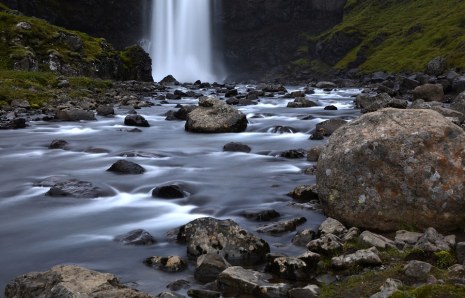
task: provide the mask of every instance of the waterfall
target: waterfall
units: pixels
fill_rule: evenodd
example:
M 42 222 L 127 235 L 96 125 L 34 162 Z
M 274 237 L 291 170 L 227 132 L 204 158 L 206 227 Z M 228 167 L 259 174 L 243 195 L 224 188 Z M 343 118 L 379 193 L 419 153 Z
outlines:
M 185 82 L 193 82 L 197 80 L 210 82 L 222 80 L 217 67 L 213 63 L 213 54 L 211 0 L 153 0 L 150 34 L 150 47 L 149 52 L 151 56 L 152 60 L 153 77 L 155 81 L 159 81 L 167 75 L 172 74 L 178 81 Z

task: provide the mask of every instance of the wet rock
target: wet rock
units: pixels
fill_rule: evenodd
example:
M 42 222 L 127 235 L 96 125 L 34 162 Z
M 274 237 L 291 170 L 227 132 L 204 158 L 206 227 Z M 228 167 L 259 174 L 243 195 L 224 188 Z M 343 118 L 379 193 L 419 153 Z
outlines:
M 119 160 L 113 164 L 107 171 L 113 172 L 119 174 L 132 174 L 130 175 L 143 174 L 146 170 L 141 166 L 133 162 L 132 162 L 125 160 Z
M 34 272 L 19 276 L 14 280 L 7 284 L 5 291 L 5 298 L 24 297 L 41 297 L 45 298 L 60 297 L 103 297 L 126 298 L 149 298 L 150 296 L 122 285 L 114 275 L 107 273 L 101 273 L 76 266 L 66 265 L 54 266 L 51 270 L 44 272 Z
M 314 140 L 323 140 L 326 133 L 325 129 L 323 128 L 320 128 L 313 130 L 309 139 Z
M 156 243 L 156 241 L 154 237 L 148 232 L 142 229 L 137 229 L 129 232 L 125 234 L 116 236 L 114 240 L 118 242 L 121 242 L 127 245 L 151 245 Z
M 420 261 L 414 260 L 412 260 L 404 267 L 404 271 L 405 275 L 418 281 L 424 281 L 427 279 L 430 272 L 432 268 L 432 265 L 428 263 Z
M 325 110 L 334 110 L 332 111 L 337 110 L 339 109 L 335 106 L 333 105 L 327 105 L 329 106 L 325 106 L 324 109 Z
M 323 89 L 333 89 L 337 88 L 337 85 L 335 83 L 331 82 L 323 81 L 318 82 L 315 86 L 316 88 Z
M 390 107 L 391 108 L 406 109 L 409 103 L 405 100 L 396 98 L 393 98 L 386 93 L 382 93 L 374 95 L 372 94 L 368 94 L 362 93 L 357 96 L 355 102 L 356 107 L 361 109 L 363 113 L 367 113 L 374 112 L 381 109 Z
M 69 144 L 66 140 L 60 139 L 56 139 L 52 141 L 48 147 L 50 149 L 67 149 L 67 148 Z
M 330 254 L 342 248 L 342 244 L 340 238 L 332 234 L 325 234 L 320 238 L 310 241 L 307 245 L 307 247 L 310 251 L 323 254 Z
M 47 195 L 53 197 L 63 197 L 86 198 L 94 198 L 107 196 L 112 194 L 112 192 L 101 188 L 96 186 L 90 182 L 86 181 L 81 181 L 77 179 L 67 179 L 54 184 L 46 194 Z
M 306 155 L 306 151 L 303 149 L 290 149 L 292 150 L 288 150 L 281 153 L 280 156 L 286 158 L 291 159 L 295 159 L 304 158 Z
M 436 231 L 434 228 L 430 227 L 424 233 L 417 242 L 414 247 L 422 250 L 426 252 L 449 251 L 453 249 L 453 247 L 446 237 Z
M 271 279 L 271 275 L 262 273 L 236 266 L 228 268 L 220 274 L 217 282 L 219 287 L 228 297 L 232 296 L 237 297 L 244 294 L 252 295 L 254 297 L 286 297 L 289 289 L 289 285 L 282 283 L 271 283 L 267 281 Z
M 320 235 L 332 234 L 333 235 L 340 237 L 344 236 L 347 232 L 347 228 L 340 222 L 337 220 L 333 218 L 328 217 L 321 223 L 319 228 L 318 230 Z
M 229 105 L 233 105 L 244 106 L 257 104 L 256 102 L 251 100 L 247 98 L 237 98 L 234 97 L 226 99 L 226 103 Z
M 97 114 L 97 115 L 104 116 L 110 116 L 115 114 L 114 108 L 112 106 L 102 105 L 100 106 L 98 106 L 96 110 Z
M 181 186 L 175 184 L 171 185 L 157 186 L 152 192 L 152 197 L 156 197 L 168 199 L 176 199 L 185 197 L 185 193 L 181 187 Z
M 320 288 L 316 285 L 308 285 L 302 288 L 296 288 L 289 290 L 289 297 L 292 298 L 316 298 L 320 297 Z
M 187 292 L 187 293 L 189 297 L 198 298 L 218 298 L 222 297 L 220 292 L 210 290 L 202 289 L 189 289 Z
M 177 281 L 172 282 L 166 286 L 169 289 L 173 291 L 178 291 L 183 289 L 187 289 L 190 288 L 191 285 L 189 281 L 181 279 L 179 280 L 175 280 Z
M 293 98 L 300 98 L 305 97 L 305 92 L 303 91 L 297 90 L 299 91 L 294 91 L 289 94 L 290 97 Z
M 401 247 L 402 248 L 406 248 L 413 247 L 418 241 L 423 234 L 421 233 L 405 231 L 406 230 L 398 230 L 400 231 L 396 231 L 395 241 L 396 245 Z
M 317 162 L 319 157 L 321 153 L 324 148 L 324 145 L 319 145 L 309 149 L 307 152 L 307 161 L 313 162 Z
M 396 279 L 388 278 L 380 288 L 380 291 L 370 296 L 370 298 L 388 298 L 392 296 L 399 288 L 403 286 L 403 285 L 402 281 Z
M 273 209 L 265 209 L 263 210 L 246 210 L 241 213 L 241 215 L 248 219 L 256 221 L 269 221 L 275 218 L 280 217 L 280 213 Z
M 306 221 L 305 217 L 301 217 L 297 218 L 294 218 L 289 220 L 285 220 L 273 223 L 268 224 L 257 228 L 257 232 L 262 233 L 270 234 L 273 235 L 282 234 L 288 232 L 295 231 L 297 227 L 305 223 Z
M 177 111 L 173 112 L 173 116 L 175 119 L 182 120 L 187 120 L 187 115 L 191 112 L 197 108 L 197 106 L 193 105 L 182 105 Z
M 239 95 L 238 94 L 238 90 L 236 89 L 229 89 L 231 90 L 227 90 L 225 94 L 226 99 L 227 98 L 235 96 Z
M 277 126 L 275 126 L 267 130 L 267 132 L 271 133 L 282 134 L 290 134 L 294 133 L 295 129 L 291 127 L 279 125 Z
M 141 115 L 137 115 L 131 114 L 132 115 L 127 115 L 124 120 L 124 125 L 128 126 L 145 127 L 150 127 L 150 125 L 146 119 L 142 116 Z
M 185 126 L 186 131 L 201 133 L 216 133 L 239 132 L 245 131 L 247 127 L 247 123 L 246 115 L 214 97 L 208 97 L 200 98 L 199 103 L 199 107 L 188 114 Z
M 169 86 L 179 85 L 179 83 L 172 75 L 168 75 L 162 79 L 159 83 L 160 85 Z
M 171 292 L 163 292 L 159 294 L 155 297 L 160 298 L 184 298 L 186 297 L 182 295 L 177 293 Z
M 264 92 L 285 92 L 287 91 L 285 87 L 281 84 L 269 84 L 265 85 L 261 85 L 257 86 L 257 89 L 261 89 Z
M 94 112 L 81 109 L 77 108 L 67 108 L 69 109 L 65 109 L 57 110 L 55 117 L 57 120 L 66 121 L 91 121 L 96 120 L 94 113 Z
M 309 280 L 311 273 L 310 269 L 305 262 L 297 258 L 291 257 L 278 257 L 274 258 L 268 262 L 265 268 L 265 271 L 273 274 L 278 277 L 290 280 Z
M 333 257 L 331 260 L 332 266 L 339 269 L 344 269 L 352 267 L 357 265 L 362 266 L 372 266 L 381 265 L 382 262 L 375 247 L 371 247 L 373 248 L 367 249 L 359 250 L 352 254 L 342 255 L 344 256 Z
M 299 201 L 303 201 L 310 202 L 308 201 L 318 200 L 318 194 L 316 189 L 316 185 L 300 185 L 302 186 L 297 186 L 294 190 L 287 194 L 295 200 Z
M 413 98 L 414 100 L 418 99 L 422 99 L 427 102 L 432 101 L 436 101 L 440 102 L 444 101 L 444 93 L 443 86 L 440 84 L 426 84 L 416 87 L 413 91 Z
M 292 242 L 293 244 L 297 246 L 301 246 L 305 247 L 310 241 L 314 240 L 316 236 L 316 232 L 312 230 L 308 229 L 304 229 L 304 230 L 297 232 L 297 234 L 293 237 Z
M 155 256 L 147 258 L 144 262 L 145 264 L 151 267 L 156 268 L 163 271 L 170 272 L 179 272 L 185 270 L 187 267 L 187 262 L 180 257 L 178 256 L 170 256 L 166 257 L 156 256 Z
M 465 258 L 465 242 L 458 242 L 456 245 L 456 253 L 457 259 L 459 264 L 464 264 Z
M 304 97 L 298 97 L 300 98 L 296 98 L 293 102 L 289 102 L 287 106 L 289 108 L 305 108 L 318 106 L 318 104 L 312 101 L 307 99 Z
M 317 170 L 317 186 L 320 200 L 326 215 L 338 219 L 352 226 L 383 231 L 395 231 L 408 224 L 423 228 L 433 225 L 437 228 L 445 230 L 453 230 L 460 227 L 465 217 L 465 213 L 461 212 L 465 207 L 463 196 L 463 182 L 465 178 L 465 171 L 462 162 L 465 158 L 463 147 L 465 140 L 465 132 L 435 111 L 427 110 L 402 110 L 389 108 L 364 115 L 338 129 L 330 138 L 318 161 Z M 388 181 L 384 177 L 391 177 Z
M 252 150 L 251 149 L 248 145 L 241 143 L 235 142 L 231 142 L 226 144 L 223 146 L 223 151 L 230 152 L 241 152 L 248 153 Z
M 202 283 L 206 283 L 211 282 L 217 279 L 218 275 L 222 272 L 227 268 L 231 266 L 223 257 L 218 255 L 214 253 L 209 253 L 199 256 L 197 259 L 197 266 L 195 271 L 194 276 L 196 280 Z
M 73 179 L 68 176 L 50 176 L 46 178 L 45 179 L 34 182 L 33 185 L 35 187 L 52 187 L 57 184 L 60 183 L 64 182 L 71 179 Z
M 232 264 L 256 264 L 262 262 L 270 249 L 268 244 L 263 240 L 258 238 L 244 230 L 236 223 L 231 220 L 220 220 L 209 217 L 194 220 L 183 226 L 179 230 L 177 237 L 177 241 L 187 243 L 187 254 L 191 257 L 197 257 L 203 254 L 210 253 L 215 253 L 223 257 Z
M 373 246 L 379 249 L 395 248 L 395 242 L 381 235 L 373 233 L 369 231 L 365 231 L 360 234 L 359 239 L 360 242 L 368 245 Z
M 315 129 L 316 131 L 323 130 L 324 132 L 324 136 L 330 136 L 338 129 L 343 126 L 347 123 L 347 121 L 342 119 L 331 119 L 319 123 L 317 124 Z
M 15 118 L 13 119 L 4 121 L 0 121 L 0 129 L 20 129 L 25 128 L 27 127 L 26 120 L 27 119 L 21 118 Z

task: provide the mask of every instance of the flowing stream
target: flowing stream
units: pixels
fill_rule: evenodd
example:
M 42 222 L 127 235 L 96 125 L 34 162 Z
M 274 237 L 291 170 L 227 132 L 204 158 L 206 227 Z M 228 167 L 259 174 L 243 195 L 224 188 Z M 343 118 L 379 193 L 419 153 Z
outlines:
M 193 82 L 199 79 L 203 81 L 213 82 L 221 80 L 220 75 L 213 63 L 214 56 L 212 52 L 212 35 L 211 20 L 212 0 L 153 0 L 152 5 L 152 12 L 150 44 L 150 48 L 149 52 L 152 60 L 153 77 L 155 81 L 159 81 L 169 74 L 173 75 L 178 81 L 185 82 Z
M 290 99 L 276 98 L 261 98 L 259 104 L 238 108 L 246 114 L 250 123 L 246 132 L 234 134 L 194 134 L 184 131 L 184 121 L 166 121 L 164 114 L 178 104 L 197 104 L 194 98 L 170 101 L 168 105 L 152 99 L 157 105 L 137 111 L 152 124 L 140 133 L 128 132 L 129 128 L 122 125 L 126 110 L 117 110 L 118 115 L 112 118 L 98 117 L 98 121 L 86 122 L 32 122 L 27 129 L 0 131 L 0 265 L 0 288 L 17 275 L 32 271 L 44 271 L 57 264 L 75 264 L 96 270 L 114 273 L 124 282 L 154 295 L 165 290 L 168 283 L 178 279 L 188 279 L 195 284 L 191 276 L 195 267 L 192 262 L 187 271 L 176 274 L 168 274 L 146 267 L 141 261 L 150 256 L 187 255 L 185 246 L 168 241 L 166 237 L 167 232 L 198 217 L 207 216 L 232 219 L 253 233 L 260 223 L 250 221 L 240 216 L 240 211 L 259 208 L 273 208 L 279 211 L 282 219 L 304 216 L 308 221 L 298 229 L 316 228 L 324 217 L 321 213 L 288 205 L 293 200 L 285 194 L 298 185 L 315 183 L 315 177 L 303 174 L 303 170 L 313 164 L 303 159 L 286 159 L 278 156 L 284 150 L 313 147 L 326 141 L 309 141 L 309 132 L 321 121 L 336 117 L 351 119 L 359 115 L 353 108 L 351 96 L 361 91 L 356 89 L 341 89 L 330 93 L 319 90 L 308 98 L 318 101 L 319 107 L 300 109 L 285 108 Z M 46 196 L 47 188 L 33 186 L 34 182 L 53 175 L 66 175 L 112 188 L 116 192 L 115 196 L 93 199 L 58 198 Z M 137 228 L 148 230 L 159 243 L 146 247 L 127 246 L 113 241 L 113 237 Z M 142 175 L 117 175 L 106 171 L 112 164 L 135 150 L 140 156 L 126 159 L 139 163 L 148 170 Z M 179 182 L 190 194 L 187 198 L 175 200 L 154 199 L 150 192 L 155 186 L 170 182 Z M 285 252 L 290 255 L 302 252 L 304 248 L 295 247 L 290 242 L 294 232 L 278 237 L 259 235 L 270 243 L 273 252 Z M 222 146 L 231 141 L 248 144 L 252 149 L 251 154 L 223 152 Z M 70 144 L 70 150 L 51 150 L 47 148 L 53 139 L 66 139 Z M 270 132 L 277 126 L 290 126 L 294 133 L 279 134 Z M 329 104 L 337 106 L 338 111 L 327 111 L 322 108 Z M 104 153 L 90 153 L 88 148 L 102 148 Z M 305 115 L 313 115 L 313 120 L 299 120 Z M 202 90 L 206 95 L 214 90 Z M 242 92 L 248 87 L 240 85 Z

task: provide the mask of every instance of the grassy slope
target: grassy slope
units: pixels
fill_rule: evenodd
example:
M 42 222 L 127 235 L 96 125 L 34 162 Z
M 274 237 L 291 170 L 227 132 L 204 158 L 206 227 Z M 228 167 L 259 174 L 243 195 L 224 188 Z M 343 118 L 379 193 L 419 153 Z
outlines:
M 111 55 L 115 53 L 112 49 L 104 48 L 102 38 L 95 38 L 80 32 L 67 30 L 63 28 L 51 25 L 45 21 L 40 19 L 18 15 L 10 13 L 6 6 L 0 3 L 0 107 L 5 104 L 9 104 L 13 99 L 27 100 L 34 107 L 41 107 L 51 99 L 60 95 L 64 90 L 56 87 L 59 74 L 53 73 L 41 66 L 37 72 L 19 71 L 12 70 L 14 58 L 25 56 L 32 47 L 36 55 L 45 57 L 52 52 L 60 56 L 63 61 L 78 60 L 86 62 L 91 62 L 98 57 L 104 55 Z M 74 90 L 71 95 L 77 98 L 86 94 L 85 88 L 94 88 L 105 90 L 109 85 L 109 81 L 83 77 L 73 77 L 68 79 L 70 83 L 70 89 Z M 60 40 L 60 34 L 64 34 L 79 37 L 83 43 L 83 48 L 78 52 L 74 51 L 65 43 Z M 32 29 L 28 31 L 16 29 L 16 24 L 23 21 L 31 24 Z M 13 39 L 18 35 L 23 36 L 24 41 L 13 45 L 7 41 Z
M 431 59 L 438 56 L 446 57 L 450 66 L 454 67 L 465 68 L 465 1 L 460 0 L 349 0 L 346 6 L 344 19 L 342 23 L 319 37 L 324 39 L 329 38 L 337 31 L 354 32 L 363 37 L 363 42 L 336 64 L 336 68 L 346 69 L 349 63 L 355 60 L 360 48 L 367 47 L 367 60 L 358 68 L 363 71 L 370 72 L 382 70 L 390 72 L 409 71 L 422 71 Z M 374 45 L 373 40 L 380 36 L 384 36 L 384 41 L 378 45 Z

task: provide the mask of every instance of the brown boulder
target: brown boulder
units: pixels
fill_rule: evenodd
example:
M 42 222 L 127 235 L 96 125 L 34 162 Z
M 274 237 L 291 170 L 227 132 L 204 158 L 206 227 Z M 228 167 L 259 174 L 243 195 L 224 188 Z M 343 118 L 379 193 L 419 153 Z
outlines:
M 317 180 L 318 192 L 323 208 L 327 215 L 335 218 L 350 226 L 387 231 L 397 230 L 407 225 L 425 228 L 432 226 L 441 230 L 452 230 L 461 227 L 465 219 L 465 146 L 465 134 L 463 130 L 433 110 L 402 110 L 390 108 L 367 114 L 337 130 L 331 137 L 320 158 L 317 167 Z
M 421 99 L 425 101 L 437 101 L 441 102 L 444 101 L 444 93 L 443 86 L 440 84 L 425 84 L 415 88 L 413 91 L 413 96 L 414 100 Z

